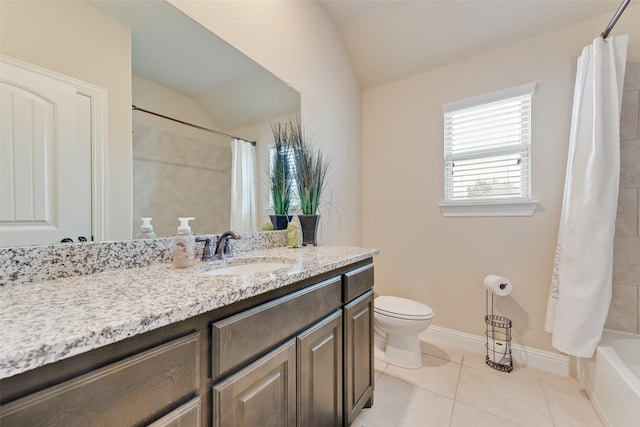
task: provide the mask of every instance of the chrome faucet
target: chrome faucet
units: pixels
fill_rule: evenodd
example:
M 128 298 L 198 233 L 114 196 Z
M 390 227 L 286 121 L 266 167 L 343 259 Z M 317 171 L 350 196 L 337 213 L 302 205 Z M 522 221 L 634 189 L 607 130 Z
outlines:
M 227 258 L 233 256 L 229 239 L 232 238 L 236 240 L 240 240 L 240 235 L 233 231 L 227 231 L 222 234 L 218 239 L 215 250 L 214 256 L 219 259 Z

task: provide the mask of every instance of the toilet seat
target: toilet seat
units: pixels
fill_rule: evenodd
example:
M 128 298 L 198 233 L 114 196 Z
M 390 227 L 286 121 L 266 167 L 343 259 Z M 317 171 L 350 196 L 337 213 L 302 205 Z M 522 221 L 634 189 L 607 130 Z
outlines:
M 382 315 L 405 320 L 429 320 L 433 318 L 433 310 L 428 306 L 419 302 L 399 297 L 391 296 L 378 296 L 374 302 L 374 311 Z

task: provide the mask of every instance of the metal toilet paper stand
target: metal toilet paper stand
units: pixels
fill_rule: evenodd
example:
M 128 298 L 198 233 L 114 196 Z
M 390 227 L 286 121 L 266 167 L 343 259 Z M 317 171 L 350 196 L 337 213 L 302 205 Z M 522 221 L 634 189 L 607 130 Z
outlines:
M 512 320 L 494 313 L 494 293 L 487 290 L 485 299 L 486 313 L 485 317 L 486 329 L 486 350 L 487 348 L 486 361 L 487 365 L 497 370 L 510 373 L 513 369 L 513 363 L 511 347 L 511 334 Z

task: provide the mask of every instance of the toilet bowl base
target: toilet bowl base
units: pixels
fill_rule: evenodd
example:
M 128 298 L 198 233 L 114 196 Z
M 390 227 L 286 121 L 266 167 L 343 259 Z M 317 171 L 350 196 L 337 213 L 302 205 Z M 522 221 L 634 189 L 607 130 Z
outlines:
M 405 334 L 401 335 L 387 335 L 387 344 L 385 350 L 385 361 L 396 366 L 409 369 L 417 369 L 422 367 L 422 358 L 418 336 L 417 334 Z

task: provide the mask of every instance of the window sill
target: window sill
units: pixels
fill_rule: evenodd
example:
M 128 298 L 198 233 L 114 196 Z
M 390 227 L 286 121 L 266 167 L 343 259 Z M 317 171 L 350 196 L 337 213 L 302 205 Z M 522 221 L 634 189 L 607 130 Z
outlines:
M 508 202 L 466 202 L 444 203 L 439 204 L 440 211 L 443 216 L 448 217 L 505 216 L 532 216 L 539 204 L 539 201 L 510 201 Z

